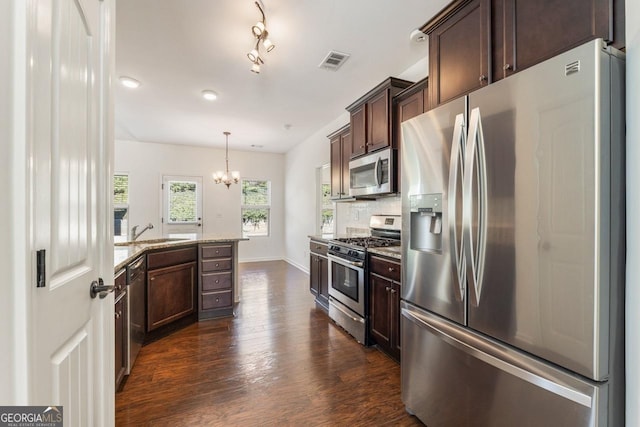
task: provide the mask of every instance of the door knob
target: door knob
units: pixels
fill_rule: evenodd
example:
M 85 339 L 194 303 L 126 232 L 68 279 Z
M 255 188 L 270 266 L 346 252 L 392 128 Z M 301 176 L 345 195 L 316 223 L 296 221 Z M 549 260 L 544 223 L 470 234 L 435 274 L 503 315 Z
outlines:
M 104 299 L 108 294 L 114 290 L 114 285 L 105 285 L 103 279 L 99 277 L 98 281 L 92 281 L 90 288 L 90 294 L 92 299 L 99 295 L 100 299 Z

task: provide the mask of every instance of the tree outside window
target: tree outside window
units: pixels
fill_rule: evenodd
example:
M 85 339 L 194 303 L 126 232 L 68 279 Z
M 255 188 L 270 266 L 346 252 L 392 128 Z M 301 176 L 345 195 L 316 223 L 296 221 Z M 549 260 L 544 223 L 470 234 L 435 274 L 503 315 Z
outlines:
M 242 229 L 243 237 L 269 236 L 270 210 L 270 181 L 265 180 L 247 179 L 242 179 L 242 206 L 241 210 L 242 218 Z
M 334 232 L 334 210 L 333 203 L 331 199 L 331 185 L 323 182 L 322 187 L 322 203 L 321 232 L 324 234 L 329 234 Z

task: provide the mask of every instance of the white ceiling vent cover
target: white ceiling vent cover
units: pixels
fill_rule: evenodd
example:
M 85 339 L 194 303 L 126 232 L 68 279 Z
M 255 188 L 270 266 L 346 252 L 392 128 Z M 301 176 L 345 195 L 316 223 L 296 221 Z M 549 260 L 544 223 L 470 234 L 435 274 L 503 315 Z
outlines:
M 318 67 L 321 68 L 333 71 L 335 71 L 343 65 L 350 56 L 350 54 L 340 52 L 336 51 L 330 51 L 321 62 Z

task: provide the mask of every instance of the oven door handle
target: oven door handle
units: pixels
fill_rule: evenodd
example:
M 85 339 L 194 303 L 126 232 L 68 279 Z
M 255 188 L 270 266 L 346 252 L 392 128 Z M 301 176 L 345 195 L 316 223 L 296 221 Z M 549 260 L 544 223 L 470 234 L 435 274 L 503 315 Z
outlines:
M 345 265 L 350 265 L 359 268 L 364 268 L 364 262 L 357 262 L 351 261 L 341 258 L 335 256 L 330 254 L 327 254 L 328 258 L 339 264 Z

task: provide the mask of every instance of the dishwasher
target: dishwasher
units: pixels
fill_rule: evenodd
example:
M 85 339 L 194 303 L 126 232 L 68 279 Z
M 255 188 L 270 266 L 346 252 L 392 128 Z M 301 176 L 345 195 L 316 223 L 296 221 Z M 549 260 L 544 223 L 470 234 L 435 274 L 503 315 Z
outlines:
M 137 356 L 144 342 L 145 336 L 145 291 L 146 269 L 146 256 L 142 255 L 134 261 L 128 267 L 128 283 L 129 305 L 129 360 L 127 374 L 131 372 Z

